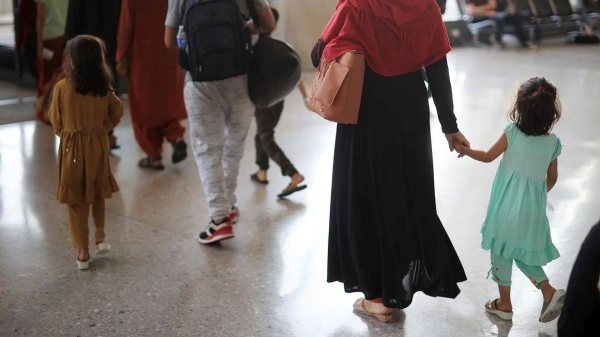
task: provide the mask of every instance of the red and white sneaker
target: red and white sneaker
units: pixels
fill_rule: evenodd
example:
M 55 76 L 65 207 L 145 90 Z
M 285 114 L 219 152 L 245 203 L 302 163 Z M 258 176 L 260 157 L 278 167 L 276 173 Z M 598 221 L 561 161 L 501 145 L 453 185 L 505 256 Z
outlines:
M 198 241 L 202 244 L 209 244 L 233 238 L 235 237 L 231 220 L 229 218 L 225 218 L 222 222 L 218 224 L 212 219 L 207 228 L 198 235 Z
M 237 224 L 238 221 L 240 217 L 240 213 L 239 209 L 235 206 L 233 206 L 231 210 L 231 213 L 229 217 L 230 220 L 233 225 Z

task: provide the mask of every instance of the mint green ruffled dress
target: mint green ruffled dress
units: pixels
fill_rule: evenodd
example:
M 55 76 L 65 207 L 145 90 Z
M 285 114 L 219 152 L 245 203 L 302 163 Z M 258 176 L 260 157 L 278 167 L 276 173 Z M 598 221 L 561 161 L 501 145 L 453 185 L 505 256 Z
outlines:
M 520 131 L 516 124 L 509 124 L 504 131 L 508 141 L 508 146 L 504 154 L 496 175 L 493 185 L 486 219 L 481 230 L 482 236 L 482 249 L 491 250 L 493 254 L 506 259 L 519 260 L 527 265 L 536 266 L 542 266 L 553 260 L 558 258 L 560 254 L 552 242 L 548 218 L 546 214 L 547 196 L 547 186 L 546 179 L 549 166 L 560 154 L 562 148 L 560 140 L 553 134 L 545 136 L 529 136 Z

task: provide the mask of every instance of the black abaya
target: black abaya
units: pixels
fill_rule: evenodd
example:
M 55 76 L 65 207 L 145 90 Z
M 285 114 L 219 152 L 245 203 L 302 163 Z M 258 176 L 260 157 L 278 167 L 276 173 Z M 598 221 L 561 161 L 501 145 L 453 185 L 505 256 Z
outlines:
M 414 293 L 421 291 L 428 295 L 455 298 L 460 292 L 457 283 L 467 280 L 464 270 L 449 238 L 437 214 L 435 195 L 428 98 L 421 70 L 389 78 L 366 69 L 358 125 L 338 125 L 335 148 L 330 221 L 328 268 L 328 282 L 343 282 L 346 292 L 363 292 L 367 299 L 382 298 L 385 306 L 393 308 L 405 308 L 411 304 Z M 452 104 L 452 96 L 446 58 L 425 68 L 444 133 L 458 132 Z M 316 46 L 313 58 L 317 58 L 321 46 Z
M 116 90 L 119 90 L 119 76 L 115 69 L 116 64 L 117 36 L 120 18 L 121 6 L 122 0 L 70 0 L 68 10 L 67 22 L 65 30 L 65 37 L 67 41 L 78 35 L 86 34 L 95 36 L 101 39 L 105 42 L 107 53 L 107 60 L 113 72 Z

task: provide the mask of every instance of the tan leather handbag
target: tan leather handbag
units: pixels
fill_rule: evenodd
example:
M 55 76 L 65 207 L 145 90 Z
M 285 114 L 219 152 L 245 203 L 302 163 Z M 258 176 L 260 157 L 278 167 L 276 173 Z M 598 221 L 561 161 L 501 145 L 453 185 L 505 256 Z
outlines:
M 364 56 L 359 54 L 354 51 L 349 51 L 336 59 L 325 64 L 321 64 L 314 80 L 308 103 L 307 104 L 310 110 L 318 114 L 329 121 L 345 124 L 357 124 L 362 95 L 365 67 L 365 61 Z

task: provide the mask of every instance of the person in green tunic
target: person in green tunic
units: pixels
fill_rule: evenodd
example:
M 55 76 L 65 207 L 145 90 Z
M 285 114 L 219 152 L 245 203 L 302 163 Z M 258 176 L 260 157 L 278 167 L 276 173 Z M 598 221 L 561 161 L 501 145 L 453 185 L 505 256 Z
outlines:
M 509 115 L 514 123 L 507 126 L 497 143 L 487 152 L 471 149 L 455 143 L 457 151 L 476 160 L 488 163 L 493 161 L 504 153 L 493 184 L 487 215 L 481 231 L 482 235 L 482 248 L 491 251 L 492 266 L 489 273 L 498 285 L 501 298 L 485 303 L 486 311 L 506 320 L 512 319 L 513 314 L 510 293 L 512 265 L 513 260 L 519 268 L 543 294 L 544 300 L 539 322 L 550 322 L 560 315 L 566 293 L 551 286 L 542 266 L 558 258 L 560 254 L 552 242 L 548 218 L 546 214 L 547 194 L 556 184 L 558 176 L 558 158 L 562 147 L 559 138 L 550 132 L 554 125 L 559 120 L 561 113 L 556 88 L 542 77 L 534 77 L 525 82 L 519 89 L 516 101 Z

